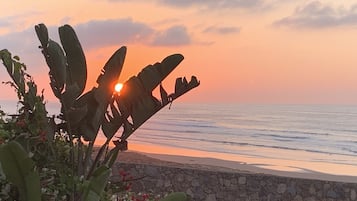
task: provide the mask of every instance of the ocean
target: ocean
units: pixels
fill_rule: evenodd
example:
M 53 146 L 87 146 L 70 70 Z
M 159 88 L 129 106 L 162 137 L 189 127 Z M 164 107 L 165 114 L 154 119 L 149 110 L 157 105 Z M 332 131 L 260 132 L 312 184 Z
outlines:
M 174 102 L 171 107 L 165 107 L 142 126 L 129 138 L 129 150 L 130 143 L 151 145 L 191 150 L 201 151 L 214 158 L 223 153 L 233 160 L 241 160 L 241 162 L 271 169 L 294 171 L 310 171 L 334 174 L 352 175 L 357 176 L 357 106 L 335 105 L 264 105 L 220 104 L 191 104 Z M 54 112 L 59 109 L 57 104 L 48 104 L 49 111 Z M 14 105 L 6 104 L 0 108 L 6 111 L 6 108 L 14 110 Z M 149 150 L 141 150 L 145 153 Z M 239 155 L 240 159 L 234 159 Z
M 325 105 L 251 105 L 229 104 L 191 104 L 173 103 L 171 109 L 165 108 L 147 122 L 131 136 L 130 141 L 137 143 L 142 143 L 195 150 L 211 153 L 213 158 L 217 153 L 252 159 L 249 163 L 257 159 L 253 165 L 272 169 L 294 171 L 313 171 L 331 174 L 357 175 L 357 106 Z

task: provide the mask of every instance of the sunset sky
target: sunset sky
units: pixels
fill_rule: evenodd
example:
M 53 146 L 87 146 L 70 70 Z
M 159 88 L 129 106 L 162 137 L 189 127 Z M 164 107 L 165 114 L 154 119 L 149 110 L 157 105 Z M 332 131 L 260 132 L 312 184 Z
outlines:
M 67 23 L 74 27 L 85 51 L 89 70 L 87 90 L 93 87 L 100 70 L 114 51 L 124 45 L 128 48 L 124 69 L 119 80 L 123 82 L 147 65 L 160 61 L 167 56 L 174 53 L 182 53 L 186 58 L 163 84 L 168 92 L 173 92 L 175 77 L 196 75 L 201 82 L 201 86 L 182 97 L 181 101 L 188 102 L 272 103 L 301 104 L 357 104 L 357 1 L 335 1 L 331 0 L 317 1 L 291 0 L 132 0 L 71 0 L 53 1 L 43 0 L 29 1 L 14 0 L 1 2 L 0 25 L 0 49 L 7 49 L 21 57 L 38 84 L 40 89 L 44 88 L 47 99 L 54 100 L 53 95 L 48 86 L 48 69 L 38 47 L 40 43 L 35 35 L 34 24 L 45 23 L 49 29 L 51 38 L 58 41 L 57 27 Z M 8 86 L 0 85 L 0 99 L 15 99 L 16 95 Z M 9 80 L 4 67 L 0 67 L 0 81 Z

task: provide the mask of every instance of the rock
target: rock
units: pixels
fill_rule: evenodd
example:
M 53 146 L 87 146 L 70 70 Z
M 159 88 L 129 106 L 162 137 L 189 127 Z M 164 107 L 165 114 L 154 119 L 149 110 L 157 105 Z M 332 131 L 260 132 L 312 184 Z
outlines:
M 177 177 L 177 181 L 179 182 L 183 182 L 184 180 L 184 176 L 182 174 L 178 174 Z
M 230 187 L 231 185 L 231 181 L 226 179 L 224 181 L 224 186 L 226 187 Z
M 325 186 L 323 187 L 325 191 L 325 192 L 330 189 L 331 185 L 327 183 L 323 185 Z
M 159 172 L 156 167 L 150 166 L 146 166 L 145 171 L 145 173 L 149 176 L 154 177 L 158 177 L 160 176 Z
M 278 185 L 277 191 L 279 194 L 283 194 L 286 190 L 287 187 L 286 184 L 282 184 L 282 183 Z
M 246 177 L 239 177 L 238 182 L 240 185 L 245 185 L 246 183 Z
M 265 186 L 266 184 L 267 183 L 263 180 L 261 180 L 260 183 L 261 186 Z
M 216 195 L 214 194 L 210 194 L 206 197 L 205 201 L 216 201 Z
M 194 198 L 194 194 L 191 189 L 187 189 L 186 194 L 192 198 Z
M 170 180 L 166 180 L 164 183 L 164 187 L 166 188 L 171 186 L 171 181 Z
M 316 201 L 315 197 L 309 197 L 304 200 L 306 201 Z
M 164 185 L 164 181 L 160 179 L 159 179 L 156 184 L 156 187 L 160 188 L 161 187 Z
M 309 189 L 309 192 L 311 195 L 315 195 L 316 194 L 316 190 L 314 186 L 312 184 Z
M 194 179 L 191 184 L 193 187 L 199 187 L 200 185 L 198 180 L 196 179 Z
M 287 191 L 290 195 L 295 196 L 297 192 L 295 188 L 296 187 L 291 186 L 287 188 Z
M 350 195 L 351 200 L 356 200 L 357 196 L 355 189 L 352 189 Z
M 133 192 L 150 192 L 154 190 L 159 194 L 163 192 L 176 191 L 180 191 L 184 192 L 188 195 L 190 200 L 205 201 L 212 201 L 245 200 L 256 201 L 260 200 L 271 201 L 314 201 L 323 200 L 327 201 L 340 200 L 344 200 L 357 201 L 357 183 L 348 183 L 327 181 L 305 180 L 306 179 L 283 178 L 267 175 L 230 173 L 212 172 L 188 169 L 175 169 L 167 167 L 148 165 L 125 164 L 121 166 L 124 170 L 128 170 L 139 177 L 147 176 L 138 181 L 133 181 Z
M 236 178 L 232 178 L 230 181 L 232 186 L 237 186 L 237 179 Z
M 338 196 L 336 192 L 332 190 L 329 190 L 327 193 L 327 197 L 331 198 L 336 199 Z
M 303 201 L 303 199 L 300 195 L 296 195 L 298 196 L 295 196 L 293 201 Z

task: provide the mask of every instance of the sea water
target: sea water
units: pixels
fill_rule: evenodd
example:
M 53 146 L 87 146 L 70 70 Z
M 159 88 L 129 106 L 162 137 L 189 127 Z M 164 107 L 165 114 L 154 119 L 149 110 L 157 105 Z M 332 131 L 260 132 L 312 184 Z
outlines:
M 137 143 L 145 143 L 210 152 L 213 156 L 217 153 L 224 153 L 232 155 L 238 155 L 246 157 L 264 159 L 266 164 L 261 164 L 267 167 L 276 161 L 295 161 L 294 168 L 301 170 L 307 169 L 332 174 L 350 174 L 346 170 L 357 173 L 357 106 L 325 105 L 252 105 L 230 104 L 174 104 L 171 109 L 165 108 L 145 124 L 132 136 L 130 140 Z
M 209 153 L 214 157 L 217 153 L 221 154 L 236 155 L 252 158 L 265 159 L 265 163 L 274 163 L 274 161 L 295 161 L 294 167 L 301 169 L 310 169 L 305 165 L 314 163 L 327 166 L 323 164 L 332 164 L 336 167 L 347 167 L 357 171 L 357 106 L 335 105 L 253 105 L 231 104 L 191 104 L 174 102 L 170 109 L 165 107 L 139 128 L 129 139 L 129 143 L 137 143 L 203 151 Z M 3 110 L 15 111 L 16 105 L 5 102 L 0 102 Z M 51 114 L 59 110 L 59 104 L 46 104 Z M 326 173 L 335 173 L 339 170 L 327 170 Z M 263 164 L 267 166 L 274 164 Z

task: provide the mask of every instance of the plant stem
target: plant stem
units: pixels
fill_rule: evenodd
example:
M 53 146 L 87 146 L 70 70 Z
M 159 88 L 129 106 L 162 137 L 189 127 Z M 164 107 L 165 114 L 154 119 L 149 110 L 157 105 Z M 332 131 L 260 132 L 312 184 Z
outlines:
M 75 183 L 74 178 L 75 180 L 75 166 L 74 161 L 75 163 L 74 148 L 73 139 L 71 126 L 69 121 L 66 121 L 67 131 L 70 143 L 70 160 L 72 167 L 72 181 L 73 183 L 71 197 L 71 201 L 74 201 L 75 199 L 76 186 Z M 66 104 L 64 103 L 62 95 L 61 94 L 60 99 L 61 103 L 63 107 L 64 111 L 63 111 L 65 119 L 69 118 L 68 117 L 68 110 Z M 78 162 L 80 162 L 79 160 Z M 77 176 L 79 176 L 78 174 Z
M 77 158 L 78 164 L 78 175 L 81 176 L 84 174 L 83 157 L 83 143 L 81 139 L 82 138 L 78 138 L 78 154 Z
M 88 145 L 88 147 L 86 151 L 85 158 L 83 164 L 84 167 L 83 174 L 87 179 L 87 167 L 90 159 L 91 159 L 93 147 L 94 145 L 94 141 L 90 141 Z
M 104 144 L 103 144 L 99 150 L 93 163 L 91 166 L 91 167 L 86 178 L 89 179 L 94 171 L 95 169 L 95 168 L 99 162 L 101 157 L 104 152 L 105 149 L 108 145 L 110 141 L 110 138 L 108 141 L 108 138 Z

